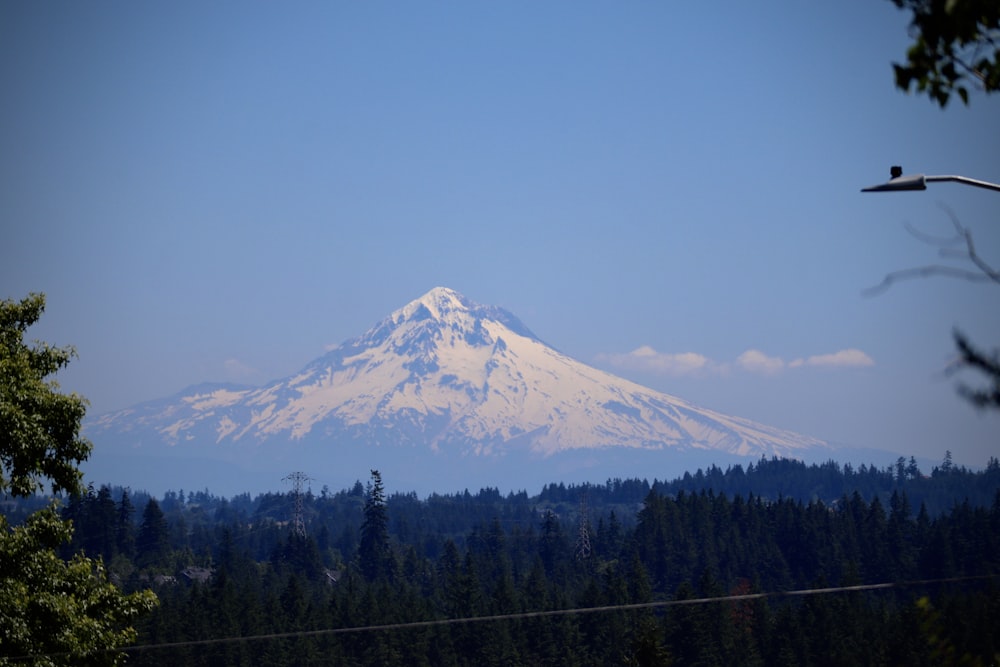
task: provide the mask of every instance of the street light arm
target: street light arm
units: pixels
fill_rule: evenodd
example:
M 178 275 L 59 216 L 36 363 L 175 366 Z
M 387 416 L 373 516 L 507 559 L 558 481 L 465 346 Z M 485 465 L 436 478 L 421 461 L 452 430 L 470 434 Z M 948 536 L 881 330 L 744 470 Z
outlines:
M 924 179 L 928 182 L 957 182 L 996 191 L 1000 191 L 1000 184 L 993 183 L 986 181 L 955 175 L 941 175 L 939 176 L 925 176 Z
M 926 190 L 928 182 L 955 182 L 1000 192 L 1000 184 L 990 182 L 957 175 L 928 175 L 920 174 L 908 176 L 901 175 L 901 168 L 893 167 L 893 177 L 888 182 L 864 188 L 860 191 L 867 192 L 921 191 Z
M 917 191 L 926 190 L 926 183 L 927 177 L 921 174 L 910 176 L 900 176 L 893 178 L 885 183 L 863 188 L 861 192 L 881 192 L 904 191 Z

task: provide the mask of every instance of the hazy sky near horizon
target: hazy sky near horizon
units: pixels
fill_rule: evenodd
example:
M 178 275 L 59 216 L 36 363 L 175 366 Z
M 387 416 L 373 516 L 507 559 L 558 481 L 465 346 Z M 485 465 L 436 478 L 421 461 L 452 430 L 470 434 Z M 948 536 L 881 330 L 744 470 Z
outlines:
M 579 360 L 709 408 L 837 442 L 939 459 L 950 449 L 958 462 L 979 466 L 1000 453 L 1000 415 L 978 413 L 960 398 L 946 369 L 954 354 L 953 327 L 989 349 L 1000 344 L 1000 287 L 939 278 L 902 281 L 874 298 L 861 294 L 891 271 L 939 262 L 936 248 L 905 231 L 904 222 L 935 238 L 952 235 L 949 211 L 971 229 L 982 257 L 1000 266 L 1000 194 L 952 184 L 933 185 L 924 193 L 860 194 L 860 187 L 887 180 L 889 165 L 902 164 L 907 173 L 960 174 L 1000 183 L 1000 94 L 941 110 L 929 100 L 894 89 L 891 66 L 907 48 L 907 17 L 887 0 L 849 0 L 839 3 L 766 0 L 762 3 L 448 2 L 2 3 L 0 12 L 0 299 L 45 292 L 48 310 L 31 337 L 77 347 L 79 358 L 58 376 L 63 387 L 88 397 L 91 416 L 168 395 L 205 380 L 259 385 L 294 373 L 330 346 L 362 333 L 390 312 L 438 285 L 454 288 L 474 301 L 508 308 L 546 342 Z

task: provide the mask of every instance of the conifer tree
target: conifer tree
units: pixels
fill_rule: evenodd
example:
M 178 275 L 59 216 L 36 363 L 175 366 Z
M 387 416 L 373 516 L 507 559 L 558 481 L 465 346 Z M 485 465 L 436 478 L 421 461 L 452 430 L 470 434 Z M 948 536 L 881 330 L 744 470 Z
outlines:
M 132 557 L 135 544 L 134 528 L 132 523 L 133 519 L 134 509 L 127 488 L 122 493 L 120 500 L 117 506 L 116 539 L 118 552 L 130 558 Z
M 169 525 L 156 499 L 150 498 L 145 507 L 142 521 L 136 542 L 137 564 L 142 567 L 159 565 L 168 554 L 170 549 L 169 536 Z
M 391 576 L 392 572 L 393 557 L 389 543 L 388 514 L 386 499 L 380 471 L 371 469 L 371 479 L 367 489 L 366 500 L 363 511 L 364 517 L 362 525 L 358 555 L 359 566 L 363 576 L 370 581 Z

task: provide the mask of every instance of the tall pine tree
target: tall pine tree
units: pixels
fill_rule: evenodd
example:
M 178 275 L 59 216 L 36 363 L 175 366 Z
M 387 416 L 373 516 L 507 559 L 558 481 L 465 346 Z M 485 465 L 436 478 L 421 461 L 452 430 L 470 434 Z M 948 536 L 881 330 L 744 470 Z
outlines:
M 370 581 L 391 577 L 393 569 L 393 556 L 389 542 L 388 510 L 381 475 L 378 470 L 371 470 L 371 479 L 367 488 L 366 500 L 363 511 L 364 517 L 362 525 L 358 555 L 359 566 L 363 576 Z

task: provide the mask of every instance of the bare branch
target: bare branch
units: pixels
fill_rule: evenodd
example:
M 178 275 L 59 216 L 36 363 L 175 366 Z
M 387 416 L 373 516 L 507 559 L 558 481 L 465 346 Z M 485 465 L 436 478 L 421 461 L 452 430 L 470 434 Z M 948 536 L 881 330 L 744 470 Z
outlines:
M 928 234 L 918 229 L 909 222 L 904 222 L 904 227 L 909 234 L 925 244 L 934 246 L 943 247 L 953 246 L 962 243 L 963 239 L 960 231 L 954 235 L 949 237 L 935 236 Z
M 943 206 L 961 236 L 964 240 L 966 245 L 968 258 L 990 280 L 1000 284 L 1000 273 L 980 258 L 976 251 L 971 231 L 962 225 L 952 210 Z
M 972 268 L 949 265 L 930 265 L 897 271 L 887 274 L 880 284 L 862 291 L 865 296 L 872 296 L 884 292 L 896 282 L 902 280 L 935 276 L 942 276 L 961 279 L 973 282 L 990 282 L 1000 285 L 1000 273 L 977 255 L 971 231 L 962 225 L 952 210 L 941 205 L 951 220 L 955 230 L 955 236 L 950 238 L 937 237 L 925 234 L 906 223 L 906 230 L 923 243 L 937 247 L 939 256 L 971 263 Z M 954 336 L 958 352 L 957 358 L 948 364 L 944 374 L 951 375 L 968 369 L 986 378 L 986 386 L 974 387 L 959 382 L 958 393 L 976 407 L 982 409 L 1000 409 L 1000 351 L 995 350 L 990 354 L 974 347 L 960 331 L 954 330 Z
M 915 278 L 925 278 L 935 276 L 942 276 L 962 279 L 972 282 L 989 282 L 991 278 L 973 270 L 944 265 L 927 265 L 929 266 L 918 267 L 892 272 L 886 275 L 882 282 L 872 287 L 864 289 L 862 293 L 866 296 L 873 296 L 886 291 L 897 281 Z
M 865 296 L 872 296 L 885 292 L 896 282 L 909 279 L 939 276 L 954 278 L 975 282 L 994 282 L 1000 285 L 1000 272 L 987 263 L 977 254 L 971 231 L 962 225 L 953 211 L 946 206 L 940 205 L 949 217 L 956 231 L 953 237 L 940 237 L 927 234 L 917 229 L 908 223 L 903 224 L 910 234 L 925 244 L 938 247 L 939 257 L 960 259 L 971 262 L 977 270 L 947 265 L 930 265 L 900 270 L 888 273 L 879 284 L 862 291 Z M 951 247 L 962 244 L 963 248 Z

